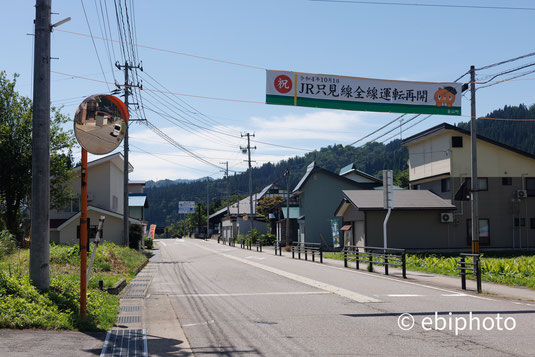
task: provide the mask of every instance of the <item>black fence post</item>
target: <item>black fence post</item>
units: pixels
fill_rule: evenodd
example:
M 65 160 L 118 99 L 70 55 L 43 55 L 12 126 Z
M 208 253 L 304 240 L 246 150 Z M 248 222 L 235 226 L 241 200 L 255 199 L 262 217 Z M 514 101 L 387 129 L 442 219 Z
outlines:
M 461 256 L 460 264 L 461 268 L 460 267 L 461 271 L 460 273 L 461 275 L 461 286 L 463 290 L 466 290 L 466 285 L 465 266 L 465 257 L 463 256 Z
M 481 281 L 481 276 L 480 257 L 478 256 L 476 257 L 474 257 L 474 267 L 476 270 L 476 275 L 477 289 L 478 293 L 480 293 L 482 292 Z
M 389 274 L 388 267 L 389 266 L 388 263 L 388 255 L 386 250 L 383 251 L 384 254 L 384 258 L 385 275 L 388 275 Z
M 371 253 L 367 252 L 368 256 L 369 263 L 368 270 L 369 272 L 373 272 L 373 255 Z
M 298 258 L 300 261 L 301 257 L 301 246 L 299 246 L 298 249 Z
M 359 270 L 359 248 L 356 248 L 356 269 Z
M 402 269 L 402 275 L 405 280 L 406 278 L 406 254 L 407 253 L 403 252 L 401 257 Z
M 346 267 L 348 267 L 347 258 L 347 252 L 345 249 L 343 253 L 344 257 L 344 267 L 348 268 Z
M 321 244 L 319 249 L 320 253 L 320 263 L 323 263 L 323 251 L 322 246 Z
M 295 259 L 295 249 L 294 251 L 295 246 L 292 246 L 291 249 L 292 255 L 292 259 Z

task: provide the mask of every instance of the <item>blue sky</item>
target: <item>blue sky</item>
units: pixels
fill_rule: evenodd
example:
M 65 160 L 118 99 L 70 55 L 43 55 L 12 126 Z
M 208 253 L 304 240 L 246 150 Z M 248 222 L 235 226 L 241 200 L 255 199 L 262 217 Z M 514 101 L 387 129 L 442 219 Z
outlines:
M 299 0 L 240 1 L 133 1 L 137 44 L 240 63 L 263 68 L 361 77 L 438 82 L 452 81 L 467 71 L 471 64 L 480 67 L 534 51 L 533 40 L 535 11 L 413 7 L 317 2 Z M 245 157 L 238 147 L 247 143 L 239 137 L 241 132 L 254 132 L 258 141 L 312 150 L 331 144 L 349 144 L 396 118 L 397 114 L 341 111 L 222 101 L 179 96 L 166 97 L 145 91 L 143 95 L 147 118 L 168 135 L 214 164 L 228 160 L 231 170 L 245 171 Z M 145 88 L 155 88 L 151 76 L 174 93 L 258 102 L 265 101 L 265 71 L 142 48 L 138 48 L 138 56 L 143 62 Z M 135 169 L 130 177 L 134 179 L 194 178 L 206 176 L 221 177 L 217 168 L 199 162 L 166 143 L 142 125 L 131 123 L 131 160 Z M 3 49 L 0 70 L 20 74 L 18 89 L 23 95 L 31 96 L 33 45 L 33 19 L 35 14 L 34 1 L 6 1 L 0 41 Z M 52 58 L 52 70 L 99 80 L 122 81 L 124 74 L 111 65 L 121 57 L 117 44 L 108 58 L 105 41 L 95 39 L 104 71 L 103 76 L 91 39 L 55 30 L 52 35 Z M 535 73 L 521 79 L 477 91 L 477 114 L 482 116 L 503 105 L 534 104 Z M 92 94 L 109 92 L 106 84 L 52 74 L 52 105 L 64 105 L 63 112 L 72 117 L 81 99 Z M 69 16 L 73 19 L 59 28 L 89 35 L 89 30 L 80 1 L 53 0 L 53 23 Z M 258 148 L 252 153 L 257 165 L 305 153 L 301 151 L 254 143 Z M 104 0 L 83 0 L 93 35 L 102 37 L 97 4 L 104 4 Z M 405 137 L 442 122 L 456 123 L 470 118 L 434 116 L 403 132 Z M 165 111 L 173 117 L 181 115 L 206 128 L 188 132 L 157 114 Z M 534 7 L 533 1 L 473 0 L 470 5 Z M 532 57 L 477 73 L 480 78 L 535 61 Z M 113 1 L 107 0 L 113 38 L 117 39 Z M 418 3 L 464 5 L 466 1 L 440 0 L 418 0 Z M 469 114 L 469 96 L 463 99 L 463 115 Z

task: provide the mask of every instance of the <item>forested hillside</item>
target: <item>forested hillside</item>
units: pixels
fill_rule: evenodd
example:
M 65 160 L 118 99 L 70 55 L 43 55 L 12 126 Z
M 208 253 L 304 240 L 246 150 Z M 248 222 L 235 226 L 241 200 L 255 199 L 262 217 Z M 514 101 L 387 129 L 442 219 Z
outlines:
M 507 121 L 483 119 L 477 119 L 477 133 L 497 141 L 530 153 L 535 155 L 535 121 Z M 521 104 L 518 106 L 506 106 L 502 109 L 496 110 L 486 115 L 487 118 L 518 119 L 535 119 L 535 104 L 528 106 Z M 470 123 L 459 123 L 458 127 L 470 131 Z
M 276 183 L 285 186 L 284 172 L 289 164 L 291 172 L 291 188 L 295 186 L 306 170 L 306 166 L 314 160 L 319 166 L 336 173 L 343 167 L 351 163 L 355 163 L 357 168 L 367 173 L 379 176 L 380 171 L 384 169 L 393 169 L 397 174 L 398 179 L 403 176 L 403 171 L 407 169 L 408 153 L 406 147 L 402 147 L 400 140 L 395 140 L 385 145 L 377 142 L 369 143 L 357 148 L 352 146 L 333 145 L 307 154 L 274 164 L 268 163 L 253 169 L 253 191 L 257 192 L 269 184 Z M 156 184 L 145 190 L 148 196 L 150 207 L 147 214 L 147 220 L 159 226 L 166 226 L 178 220 L 178 202 L 182 200 L 192 200 L 205 203 L 207 194 L 207 179 L 203 181 L 185 182 L 175 184 L 167 182 L 165 187 L 160 187 Z M 535 122 L 505 121 L 482 119 L 478 119 L 478 133 L 498 141 L 531 153 L 535 155 Z M 518 106 L 508 106 L 490 113 L 485 117 L 493 118 L 518 119 L 535 118 L 535 105 L 528 107 L 522 104 Z M 210 181 L 208 189 L 212 201 L 210 213 L 224 205 L 226 196 L 226 182 L 222 179 Z M 230 176 L 229 182 L 231 195 L 244 195 L 248 193 L 248 176 L 246 172 L 238 175 Z M 469 123 L 458 123 L 459 127 L 470 131 Z

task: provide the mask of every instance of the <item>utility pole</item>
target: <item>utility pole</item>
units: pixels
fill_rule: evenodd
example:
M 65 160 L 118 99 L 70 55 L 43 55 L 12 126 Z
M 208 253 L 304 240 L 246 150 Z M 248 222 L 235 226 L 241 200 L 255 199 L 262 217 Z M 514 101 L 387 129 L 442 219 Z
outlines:
M 220 162 L 220 164 L 224 164 L 226 165 L 225 172 L 226 184 L 227 194 L 226 192 L 227 198 L 227 216 L 230 217 L 229 200 L 229 185 L 228 166 L 228 161 L 224 162 Z
M 242 147 L 240 147 L 242 151 L 243 152 L 247 151 L 248 155 L 249 180 L 249 187 L 250 209 L 250 217 L 249 215 L 250 223 L 250 228 L 251 234 L 252 236 L 253 226 L 254 214 L 253 209 L 252 186 L 252 177 L 251 154 L 251 149 L 255 149 L 256 151 L 256 146 L 251 148 L 250 143 L 250 138 L 251 136 L 255 137 L 255 134 L 246 133 L 241 135 L 242 138 L 246 136 L 247 138 L 247 146 L 246 148 Z
M 208 238 L 209 230 L 209 177 L 207 177 L 207 205 L 206 209 L 207 221 L 206 229 L 207 228 L 206 238 Z
M 290 245 L 289 244 L 289 207 L 290 187 L 290 166 L 288 165 L 286 170 L 285 173 L 287 186 L 286 205 L 286 225 L 285 233 L 286 237 L 285 238 L 286 246 Z
M 127 122 L 126 125 L 124 137 L 124 163 L 123 202 L 123 230 L 124 234 L 123 241 L 125 245 L 129 245 L 129 217 L 128 194 L 129 161 L 129 136 L 128 132 L 129 122 Z M 125 74 L 124 91 L 124 103 L 129 111 L 129 104 L 138 104 L 136 103 L 129 103 L 129 94 L 131 94 L 131 88 L 143 88 L 139 84 L 135 85 L 129 83 L 129 71 L 132 69 L 139 69 L 143 71 L 142 66 L 138 65 L 135 66 L 130 64 L 125 59 L 125 65 L 120 65 L 117 61 L 115 65 L 119 70 L 124 69 Z M 117 83 L 116 87 L 120 87 Z
M 50 240 L 49 221 L 50 199 L 50 69 L 51 37 L 51 0 L 36 0 L 34 56 L 34 76 L 33 105 L 32 138 L 32 165 L 31 218 L 31 241 L 29 270 L 30 268 L 30 282 L 39 289 L 49 289 L 49 244 Z
M 472 235 L 472 254 L 479 254 L 479 223 L 478 200 L 478 191 L 479 187 L 478 183 L 477 166 L 477 135 L 476 112 L 475 66 L 470 66 L 470 79 L 471 101 L 471 219 L 472 225 L 471 229 Z

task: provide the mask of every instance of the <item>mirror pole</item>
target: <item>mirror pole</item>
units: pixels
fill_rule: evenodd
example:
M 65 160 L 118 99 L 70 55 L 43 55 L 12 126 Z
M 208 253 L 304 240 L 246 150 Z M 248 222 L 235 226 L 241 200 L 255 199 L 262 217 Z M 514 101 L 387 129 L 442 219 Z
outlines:
M 88 205 L 87 196 L 87 151 L 82 148 L 81 180 L 81 206 L 80 229 L 80 303 L 80 310 L 82 320 L 86 319 L 86 305 L 87 283 L 87 251 L 88 239 L 87 235 L 88 231 L 87 226 L 87 203 Z

